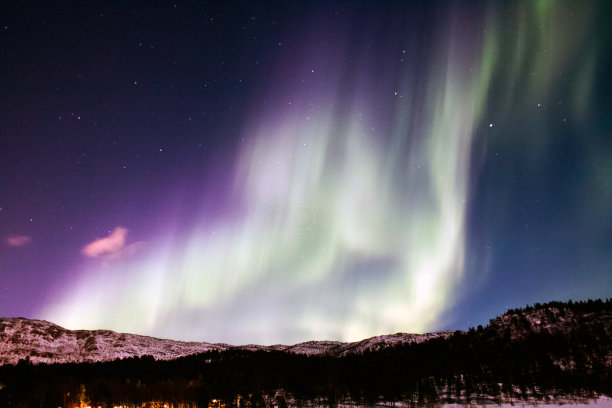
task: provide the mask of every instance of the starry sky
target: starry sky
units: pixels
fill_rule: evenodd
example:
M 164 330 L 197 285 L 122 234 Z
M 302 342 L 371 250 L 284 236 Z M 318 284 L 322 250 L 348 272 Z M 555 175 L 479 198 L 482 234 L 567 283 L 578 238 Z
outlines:
M 462 329 L 482 324 L 509 308 L 542 301 L 612 297 L 612 60 L 611 3 L 604 1 L 397 1 L 231 2 L 126 0 L 98 2 L 6 1 L 0 8 L 0 315 L 45 319 L 72 329 L 108 329 L 174 339 L 247 344 L 294 343 L 313 339 L 356 340 L 380 334 Z

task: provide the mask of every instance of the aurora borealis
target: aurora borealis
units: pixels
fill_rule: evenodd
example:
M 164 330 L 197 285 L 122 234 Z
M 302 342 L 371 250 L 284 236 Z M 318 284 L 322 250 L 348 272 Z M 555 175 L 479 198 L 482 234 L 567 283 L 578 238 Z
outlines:
M 55 7 L 24 4 L 3 8 L 1 41 L 10 62 L 2 70 L 0 233 L 2 237 L 0 315 L 42 318 L 70 328 L 107 329 L 169 338 L 234 343 L 293 343 L 312 339 L 355 340 L 381 334 L 465 328 L 524 303 L 611 296 L 612 292 L 612 147 L 610 108 L 610 6 L 602 2 L 537 1 L 511 2 L 364 3 L 248 4 L 233 9 L 187 1 Z

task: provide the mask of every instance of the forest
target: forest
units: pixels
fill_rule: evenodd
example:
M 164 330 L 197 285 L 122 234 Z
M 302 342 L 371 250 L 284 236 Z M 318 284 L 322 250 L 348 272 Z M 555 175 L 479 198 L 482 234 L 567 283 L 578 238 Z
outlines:
M 437 338 L 418 344 L 412 343 L 338 357 L 323 355 L 304 355 L 273 351 L 251 351 L 236 349 L 220 352 L 209 352 L 169 361 L 157 361 L 152 357 L 132 358 L 108 362 L 73 364 L 32 364 L 27 360 L 0 367 L 0 407 L 85 407 L 143 406 L 240 407 L 335 406 L 339 404 L 371 405 L 382 402 L 400 401 L 413 405 L 427 405 L 458 402 L 499 402 L 531 399 L 544 400 L 561 396 L 594 397 L 598 395 L 612 395 L 612 360 L 611 321 L 612 303 L 609 299 L 566 303 L 556 302 L 511 310 L 490 322 L 486 327 L 470 328 L 467 332 L 457 331 L 448 338 Z M 536 315 L 538 324 L 545 328 L 536 330 L 532 327 Z

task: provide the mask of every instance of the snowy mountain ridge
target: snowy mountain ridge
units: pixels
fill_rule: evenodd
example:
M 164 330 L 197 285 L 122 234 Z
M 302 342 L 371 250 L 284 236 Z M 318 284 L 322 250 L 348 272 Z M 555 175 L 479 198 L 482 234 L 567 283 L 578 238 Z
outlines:
M 299 354 L 328 354 L 339 356 L 387 347 L 400 343 L 419 343 L 430 339 L 450 336 L 453 332 L 442 332 L 422 334 L 411 334 L 401 333 L 373 337 L 356 342 L 345 343 L 334 341 L 310 341 L 292 345 L 280 345 L 264 346 L 256 345 L 234 346 L 222 343 L 186 342 L 155 338 L 146 336 L 114 332 L 109 330 L 69 330 L 50 322 L 23 318 L 0 318 L 0 365 L 15 364 L 20 360 L 27 359 L 34 364 L 43 363 L 72 363 L 104 361 L 149 355 L 158 360 L 170 360 L 189 355 L 211 351 L 221 351 L 231 349 L 276 351 L 282 351 Z
M 261 351 L 282 351 L 290 353 L 311 355 L 322 354 L 339 357 L 368 350 L 377 350 L 400 344 L 420 343 L 435 339 L 446 339 L 458 332 L 447 331 L 423 334 L 411 334 L 401 333 L 378 336 L 355 342 L 323 341 L 309 341 L 292 345 L 274 345 L 270 346 L 252 345 L 235 346 L 221 343 L 187 342 L 168 340 L 132 334 L 118 333 L 108 330 L 68 330 L 50 322 L 20 318 L 0 318 L 0 365 L 15 364 L 20 360 L 27 359 L 33 363 L 70 363 L 108 361 L 133 357 L 152 356 L 158 360 L 168 360 L 209 351 L 240 350 Z M 512 309 L 490 321 L 486 327 L 470 328 L 468 335 L 481 335 L 491 339 L 499 339 L 510 342 L 521 342 L 533 335 L 542 334 L 565 337 L 569 340 L 578 333 L 582 336 L 589 336 L 599 344 L 606 344 L 612 336 L 612 303 L 609 299 L 584 302 L 572 303 L 552 302 L 542 305 L 538 304 L 521 309 Z M 606 366 L 612 366 L 612 353 L 608 353 L 605 359 Z

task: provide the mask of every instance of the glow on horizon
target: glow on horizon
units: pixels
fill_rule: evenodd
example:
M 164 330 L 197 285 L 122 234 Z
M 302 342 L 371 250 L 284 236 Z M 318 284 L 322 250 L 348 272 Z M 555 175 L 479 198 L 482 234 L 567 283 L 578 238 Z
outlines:
M 450 16 L 451 25 L 440 27 L 442 34 L 433 45 L 436 52 L 427 63 L 426 91 L 421 96 L 416 90 L 415 72 L 408 69 L 397 85 L 392 123 L 381 134 L 370 125 L 379 122 L 379 114 L 357 87 L 356 97 L 347 98 L 333 86 L 314 90 L 318 104 L 307 116 L 295 111 L 265 114 L 245 129 L 246 142 L 237 157 L 231 183 L 235 192 L 236 212 L 213 224 L 206 218 L 179 237 L 151 239 L 147 247 L 131 258 L 106 260 L 90 264 L 86 273 L 44 310 L 44 318 L 70 328 L 103 328 L 169 338 L 241 344 L 294 343 L 311 339 L 357 340 L 376 335 L 399 332 L 424 332 L 434 329 L 440 317 L 456 300 L 454 290 L 464 276 L 465 230 L 472 143 L 477 126 L 489 127 L 482 115 L 498 59 L 496 23 L 488 25 L 485 39 L 462 38 L 456 16 Z M 331 106 L 360 106 L 337 114 Z M 296 105 L 307 106 L 313 96 L 303 97 Z M 532 87 L 551 86 L 544 81 Z

